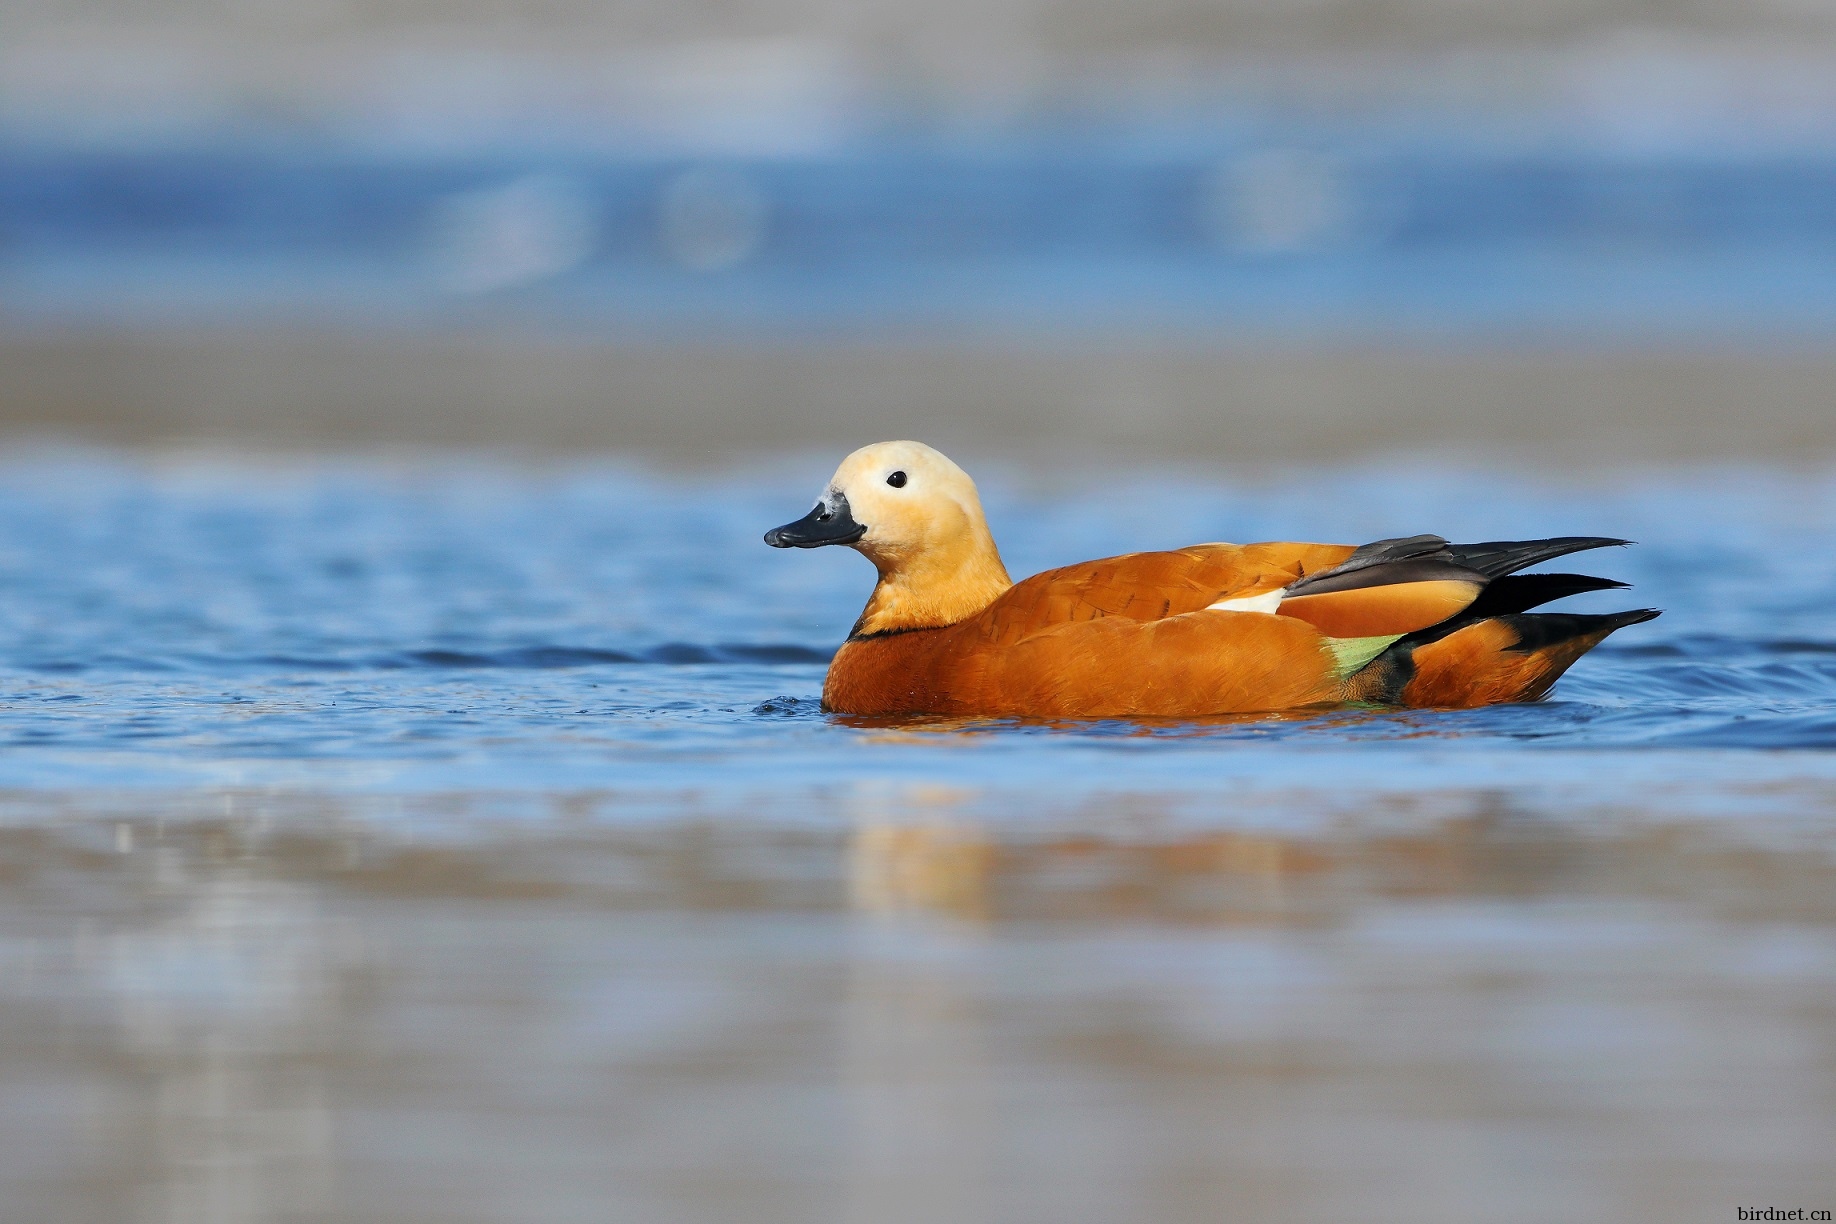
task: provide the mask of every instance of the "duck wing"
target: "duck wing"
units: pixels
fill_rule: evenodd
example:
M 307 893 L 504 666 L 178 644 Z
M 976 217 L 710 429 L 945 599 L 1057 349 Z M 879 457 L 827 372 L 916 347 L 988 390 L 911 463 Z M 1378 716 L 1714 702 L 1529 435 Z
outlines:
M 1307 621 L 1330 637 L 1349 639 L 1408 634 L 1439 625 L 1465 613 L 1481 611 L 1486 615 L 1518 612 L 1571 594 L 1623 585 L 1582 575 L 1537 575 L 1511 577 L 1517 570 L 1576 551 L 1627 544 L 1624 540 L 1601 537 L 1565 537 L 1531 541 L 1499 541 L 1457 546 L 1438 536 L 1422 535 L 1365 544 L 1333 568 L 1310 574 L 1286 588 L 1279 605 L 1279 614 Z
M 1495 615 L 1521 611 L 1570 594 L 1620 585 L 1584 575 L 1515 575 L 1515 571 L 1568 553 L 1627 543 L 1610 537 L 1574 537 L 1457 545 L 1432 534 L 1352 546 L 1310 543 L 1204 544 L 1171 551 L 1127 554 L 1045 571 L 1014 586 L 978 617 L 983 638 L 993 643 L 1013 643 L 1060 625 L 1113 617 L 1150 622 L 1207 610 L 1273 613 L 1303 621 L 1331 639 L 1370 639 L 1415 633 L 1473 612 Z
M 1332 569 L 1355 553 L 1351 546 L 1302 543 L 1251 544 L 1204 544 L 1171 551 L 1127 554 L 1049 570 L 1014 585 L 980 616 L 985 637 L 995 643 L 1012 643 L 1059 625 L 1115 617 L 1144 623 L 1205 610 L 1223 601 L 1268 599 L 1268 607 L 1251 610 L 1272 610 L 1280 591 L 1312 571 Z

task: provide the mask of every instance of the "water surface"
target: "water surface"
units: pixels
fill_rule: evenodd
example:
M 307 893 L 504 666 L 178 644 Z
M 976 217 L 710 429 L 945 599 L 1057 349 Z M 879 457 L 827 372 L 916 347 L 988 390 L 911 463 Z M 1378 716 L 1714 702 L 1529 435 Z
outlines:
M 850 553 L 769 551 L 758 534 L 804 511 L 833 458 L 788 459 L 765 470 L 667 474 L 632 466 L 31 454 L 0 469 L 0 1153 L 0 1174 L 22 1218 L 102 1220 L 849 1220 L 1730 1218 L 1736 1205 L 1836 1206 L 1836 872 L 1835 480 L 1820 472 L 1720 469 L 1561 480 L 1402 464 L 1248 479 L 1217 471 L 986 476 L 990 518 L 1015 573 L 1128 549 L 1219 539 L 1619 534 L 1641 544 L 1581 559 L 1638 587 L 1574 602 L 1666 609 L 1585 658 L 1544 703 L 1467 712 L 1346 712 L 1200 723 L 859 722 L 818 712 L 822 667 L 865 598 L 871 570 Z
M 788 461 L 778 471 L 671 477 L 609 466 L 525 469 L 481 463 L 232 465 L 202 460 L 133 463 L 78 457 L 12 465 L 0 474 L 0 660 L 9 675 L 0 786 L 295 785 L 389 789 L 713 786 L 721 789 L 948 775 L 966 782 L 1082 789 L 1100 781 L 1208 786 L 1223 776 L 1271 781 L 1315 758 L 1411 784 L 1420 768 L 1567 779 L 1727 768 L 1731 777 L 1768 778 L 1785 765 L 1755 751 L 1835 746 L 1836 633 L 1828 616 L 1836 590 L 1836 484 L 1814 473 L 1711 470 L 1568 485 L 1409 470 L 1324 471 L 1250 482 L 1194 473 L 1143 473 L 1054 488 L 995 478 L 990 511 L 1010 567 L 1018 574 L 1088 557 L 1218 538 L 1360 540 L 1431 530 L 1459 539 L 1618 533 L 1641 543 L 1577 558 L 1582 567 L 1636 584 L 1569 603 L 1576 610 L 1661 606 L 1664 619 L 1620 634 L 1578 666 L 1547 703 L 1470 712 L 1377 713 L 1195 725 L 853 724 L 816 711 L 823 669 L 871 587 L 871 568 L 845 550 L 781 553 L 760 545 L 762 528 L 800 515 L 826 475 L 826 460 Z M 1813 754 L 1787 768 L 1817 770 Z

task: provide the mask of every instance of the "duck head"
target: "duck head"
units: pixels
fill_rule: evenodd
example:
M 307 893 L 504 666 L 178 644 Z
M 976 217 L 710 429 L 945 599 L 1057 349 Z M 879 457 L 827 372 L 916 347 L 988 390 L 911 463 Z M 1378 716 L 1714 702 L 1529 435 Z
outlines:
M 854 633 L 862 635 L 953 624 L 979 611 L 1012 585 L 989 531 L 974 482 L 959 466 L 931 447 L 912 441 L 889 441 L 861 448 L 845 458 L 809 515 L 768 532 L 763 539 L 774 548 L 849 545 L 867 557 L 879 571 L 879 582 Z

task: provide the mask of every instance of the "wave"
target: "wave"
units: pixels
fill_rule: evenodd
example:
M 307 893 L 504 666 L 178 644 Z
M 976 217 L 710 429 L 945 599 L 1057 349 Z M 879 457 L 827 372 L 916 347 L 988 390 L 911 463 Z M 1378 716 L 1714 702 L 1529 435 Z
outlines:
M 16 661 L 12 666 L 21 671 L 49 675 L 68 675 L 101 672 L 200 672 L 262 670 L 342 672 L 424 670 L 554 670 L 623 665 L 682 666 L 719 664 L 788 665 L 827 665 L 833 652 L 790 643 L 722 643 L 711 645 L 670 642 L 646 648 L 626 650 L 544 644 L 480 650 L 423 648 L 354 657 L 310 654 L 198 655 L 165 658 L 106 656 L 89 659 L 43 659 Z

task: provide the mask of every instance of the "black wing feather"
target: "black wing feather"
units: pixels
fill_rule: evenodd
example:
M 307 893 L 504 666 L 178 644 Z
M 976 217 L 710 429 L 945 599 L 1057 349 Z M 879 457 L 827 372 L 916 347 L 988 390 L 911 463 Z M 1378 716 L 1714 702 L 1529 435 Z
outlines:
M 1473 544 L 1448 546 L 1448 551 L 1455 563 L 1478 572 L 1490 578 L 1497 578 L 1554 558 L 1576 552 L 1612 546 L 1623 546 L 1632 542 L 1623 539 L 1599 537 L 1561 537 L 1535 541 L 1496 541 Z
M 1341 564 L 1303 578 L 1287 589 L 1290 596 L 1320 594 L 1397 583 L 1445 579 L 1471 581 L 1481 586 L 1541 562 L 1579 551 L 1630 543 L 1623 539 L 1600 537 L 1563 537 L 1530 541 L 1496 541 L 1454 546 L 1435 534 L 1418 536 L 1381 540 L 1359 547 Z M 1604 588 L 1581 586 L 1565 593 Z M 1500 611 L 1520 611 L 1534 603 Z M 1551 593 L 1536 602 L 1562 597 Z

